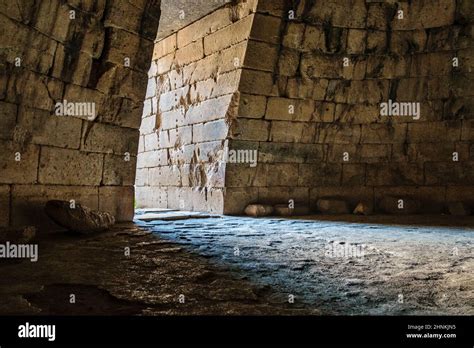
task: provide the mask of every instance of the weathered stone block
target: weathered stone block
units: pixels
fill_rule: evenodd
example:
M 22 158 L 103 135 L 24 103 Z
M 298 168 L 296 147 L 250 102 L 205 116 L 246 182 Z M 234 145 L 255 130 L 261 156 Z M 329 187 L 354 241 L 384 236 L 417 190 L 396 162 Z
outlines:
M 269 96 L 274 95 L 273 88 L 274 84 L 273 81 L 273 77 L 271 73 L 258 71 L 255 70 L 243 69 L 240 83 L 239 90 L 241 93 L 254 94 Z
M 17 115 L 17 105 L 15 104 L 0 102 L 0 139 L 10 140 L 13 138 L 13 134 L 16 123 Z
M 83 143 L 83 150 L 92 152 L 113 153 L 119 155 L 124 155 L 128 153 L 133 156 L 136 156 L 138 148 L 139 131 L 135 129 L 125 128 L 103 124 L 97 123 L 89 124 L 84 128 L 82 141 Z
M 43 232 L 48 233 L 59 228 L 49 219 L 44 212 L 44 207 L 47 201 L 57 199 L 70 201 L 74 199 L 75 203 L 84 205 L 94 210 L 98 209 L 98 187 L 74 186 L 52 185 L 13 185 L 11 194 L 12 196 L 11 224 L 15 227 L 21 227 L 26 225 L 39 226 Z
M 251 29 L 250 38 L 253 39 L 270 43 L 275 44 L 280 44 L 280 33 L 282 20 L 279 18 L 271 16 L 267 16 L 257 13 L 254 20 L 254 24 Z
M 440 0 L 440 1 L 424 3 L 417 2 L 411 3 L 404 3 L 406 2 L 399 3 L 399 7 L 404 13 L 404 17 L 402 21 L 395 15 L 391 22 L 391 26 L 393 30 L 410 30 L 427 28 L 440 27 L 446 26 L 453 23 L 456 7 L 456 0 Z
M 42 147 L 39 166 L 39 182 L 42 184 L 80 185 L 91 186 L 99 185 L 102 179 L 103 161 L 103 156 L 99 154 L 82 152 L 76 150 L 72 150 L 48 147 Z
M 103 186 L 99 188 L 99 210 L 108 212 L 112 214 L 118 222 L 123 221 L 132 221 L 134 214 L 134 187 L 132 186 L 117 187 L 107 186 Z
M 20 144 L 7 141 L 0 141 L 0 145 L 3 150 L 0 155 L 0 169 L 1 167 L 0 183 L 10 184 L 14 183 L 23 184 L 35 183 L 37 180 L 37 174 L 39 151 L 39 147 L 34 145 L 22 146 Z
M 280 59 L 279 56 L 280 53 L 277 45 L 251 40 L 248 43 L 247 49 L 245 57 L 244 66 L 249 68 L 266 71 L 273 72 L 276 65 L 277 60 Z M 295 71 L 296 71 L 298 60 L 293 63 L 296 63 Z M 263 56 L 266 59 L 262 59 Z
M 305 31 L 301 49 L 304 51 L 312 51 L 317 50 L 324 51 L 326 50 L 325 43 L 325 34 L 323 28 L 319 26 L 305 25 Z
M 444 141 L 454 142 L 455 141 L 461 140 L 461 122 L 433 122 L 411 123 L 408 126 L 408 140 L 410 143 L 429 142 L 439 142 L 439 139 L 444 139 Z
M 431 162 L 425 163 L 425 185 L 466 185 L 474 183 L 474 162 L 454 162 Z
M 425 30 L 417 30 L 413 31 L 393 31 L 391 34 L 390 47 L 390 51 L 400 56 L 414 53 L 423 52 L 427 44 L 428 39 L 427 34 Z
M 204 56 L 204 49 L 202 41 L 196 41 L 176 51 L 175 60 L 179 66 L 183 66 L 203 58 Z
M 308 121 L 312 118 L 314 110 L 314 102 L 311 100 L 300 100 L 296 99 L 276 98 L 268 98 L 267 108 L 265 118 L 271 120 L 304 121 Z
M 268 164 L 268 177 L 267 182 L 268 186 L 293 186 L 294 183 L 298 181 L 298 166 L 291 164 L 285 164 L 281 163 L 279 164 Z
M 177 32 L 177 42 L 179 48 L 183 47 L 194 41 L 198 40 L 219 30 L 223 28 L 232 24 L 229 8 L 221 8 L 184 28 Z
M 329 164 L 324 163 L 320 164 L 299 164 L 298 181 L 298 186 L 308 187 L 329 186 L 335 186 L 340 185 L 341 181 L 342 171 L 342 165 L 338 164 Z
M 361 186 L 365 184 L 366 172 L 366 166 L 363 164 L 343 164 L 342 177 L 342 184 L 345 185 L 361 185 Z
M 365 30 L 350 29 L 348 33 L 348 41 L 347 52 L 351 54 L 359 54 L 364 53 L 366 47 L 366 43 L 367 33 Z
M 367 164 L 367 176 L 366 181 L 367 185 L 380 186 L 424 185 L 424 178 L 423 167 L 415 164 L 395 163 L 390 163 L 388 164 Z
M 261 143 L 259 149 L 259 161 L 266 163 L 294 163 L 296 167 L 296 163 L 312 163 L 319 162 L 323 159 L 324 153 L 324 146 L 315 144 L 282 143 L 272 142 L 270 143 Z
M 208 55 L 221 50 L 230 46 L 236 44 L 249 38 L 250 32 L 254 18 L 254 15 L 250 15 L 235 23 L 205 37 L 204 38 L 204 53 Z
M 389 95 L 389 80 L 356 80 L 351 82 L 350 90 L 348 97 L 348 102 L 356 104 L 359 103 L 367 103 L 372 104 L 387 100 Z
M 267 100 L 267 98 L 263 96 L 258 96 L 246 94 L 241 94 L 240 96 L 239 113 L 239 117 L 250 118 L 257 118 L 255 119 L 261 118 L 265 115 Z
M 303 142 L 303 131 L 308 125 L 308 123 L 301 122 L 279 121 L 272 121 L 271 124 L 270 137 L 270 141 L 277 143 L 279 142 L 292 143 L 299 142 Z
M 235 139 L 253 141 L 268 141 L 269 137 L 270 129 L 270 122 L 262 120 L 246 119 L 239 119 L 233 124 L 232 131 L 232 137 Z
M 362 125 L 361 143 L 373 144 L 394 143 L 401 143 L 405 142 L 407 130 L 407 124 L 371 124 L 369 125 Z
M 328 139 L 331 139 L 331 142 L 335 144 L 354 144 L 358 143 L 361 138 L 361 127 L 358 125 L 356 125 L 321 123 L 317 129 L 316 136 L 316 143 L 326 143 Z
M 331 0 L 323 2 L 317 2 L 313 4 L 308 14 L 310 17 L 312 22 L 319 24 L 330 23 L 336 27 L 363 28 L 365 27 L 367 12 L 365 1 L 361 0 L 352 1 L 348 0 Z
M 130 186 L 134 185 L 135 181 L 135 174 L 137 166 L 137 157 L 105 155 L 104 162 L 104 166 L 102 182 L 103 185 L 110 186 L 118 185 L 123 186 Z
M 82 120 L 74 117 L 50 115 L 51 114 L 46 111 L 38 109 L 23 107 L 19 109 L 18 122 L 18 126 L 20 127 L 29 133 L 31 137 L 31 142 L 35 144 L 46 145 L 75 149 L 79 149 L 81 136 Z
M 346 201 L 340 199 L 332 198 L 325 198 L 323 199 L 319 199 L 316 204 L 317 206 L 318 211 L 324 214 L 349 214 L 350 212 L 350 208 L 347 203 Z
M 156 42 L 154 46 L 153 55 L 152 60 L 156 60 L 169 54 L 177 50 L 177 34 L 175 33 L 167 37 Z
M 193 143 L 205 142 L 206 141 L 222 140 L 226 138 L 228 134 L 229 130 L 226 120 L 218 120 L 216 121 L 209 122 L 202 124 L 197 124 L 193 125 L 193 134 L 192 132 L 193 140 L 192 138 Z
M 137 205 L 137 208 L 168 208 L 168 201 L 167 197 L 168 189 L 167 187 L 144 187 L 136 186 L 135 188 L 136 194 L 135 192 L 135 197 Z
M 471 215 L 472 211 L 470 207 L 466 204 L 462 202 L 449 202 L 448 205 L 448 210 L 451 215 L 458 216 L 466 216 Z
M 301 58 L 300 69 L 301 75 L 305 78 L 342 78 L 344 74 L 343 69 L 343 57 L 336 57 L 327 55 L 322 55 L 318 52 L 314 53 L 304 53 Z

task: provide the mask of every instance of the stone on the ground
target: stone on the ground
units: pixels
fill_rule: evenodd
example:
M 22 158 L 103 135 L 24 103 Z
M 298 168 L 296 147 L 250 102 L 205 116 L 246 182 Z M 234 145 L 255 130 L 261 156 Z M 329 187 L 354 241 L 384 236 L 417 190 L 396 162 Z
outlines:
M 448 204 L 448 210 L 451 215 L 458 216 L 466 216 L 471 215 L 472 211 L 470 207 L 464 203 L 462 202 L 451 202 L 449 203 Z
M 379 206 L 382 211 L 389 214 L 416 214 L 420 211 L 421 205 L 419 201 L 408 197 L 398 197 L 388 196 L 381 199 L 379 203 Z
M 115 222 L 115 217 L 111 214 L 107 212 L 101 212 L 93 211 L 85 206 L 77 204 L 73 207 L 70 206 L 70 202 L 55 200 L 48 201 L 45 207 L 45 212 L 56 224 L 69 230 L 69 231 L 86 234 L 103 231 L 111 227 Z
M 373 214 L 373 204 L 372 204 L 368 202 L 360 202 L 356 207 L 353 212 L 353 214 L 360 215 L 369 215 Z
M 301 205 L 296 204 L 294 208 L 290 208 L 287 204 L 279 204 L 274 206 L 274 211 L 276 215 L 281 216 L 297 216 L 308 215 L 310 212 L 309 206 Z
M 249 216 L 256 217 L 264 216 L 268 216 L 272 214 L 274 210 L 272 206 L 271 205 L 255 204 L 249 204 L 245 209 L 245 214 Z
M 4 243 L 8 241 L 12 243 L 24 244 L 28 243 L 35 238 L 36 234 L 36 227 L 32 226 L 28 226 L 22 229 L 0 229 L 0 243 Z
M 350 213 L 350 209 L 346 201 L 342 200 L 343 199 L 330 198 L 326 198 L 324 199 L 319 199 L 317 202 L 317 208 L 319 212 L 326 214 L 348 214 Z

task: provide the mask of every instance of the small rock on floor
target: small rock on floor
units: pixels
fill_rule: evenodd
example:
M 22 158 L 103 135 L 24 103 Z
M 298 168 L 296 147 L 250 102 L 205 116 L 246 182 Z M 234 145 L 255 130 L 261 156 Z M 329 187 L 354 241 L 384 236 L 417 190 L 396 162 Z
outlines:
M 373 205 L 367 202 L 360 202 L 356 207 L 353 212 L 353 214 L 360 215 L 369 215 L 373 214 Z
M 274 210 L 272 206 L 268 205 L 258 204 L 251 204 L 246 207 L 245 212 L 246 215 L 254 217 L 267 216 L 271 215 L 272 214 Z

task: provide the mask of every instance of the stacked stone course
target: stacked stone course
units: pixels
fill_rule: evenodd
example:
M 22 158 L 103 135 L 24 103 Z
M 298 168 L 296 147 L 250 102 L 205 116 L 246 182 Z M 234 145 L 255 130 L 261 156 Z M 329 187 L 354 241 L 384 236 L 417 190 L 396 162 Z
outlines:
M 390 1 L 336 0 L 260 1 L 244 26 L 246 17 L 232 23 L 227 14 L 229 7 L 220 9 L 155 45 L 157 82 L 148 83 L 152 91 L 147 102 L 152 105 L 149 115 L 143 116 L 140 157 L 158 158 L 160 163 L 145 160 L 139 166 L 140 188 L 143 205 L 223 212 L 233 214 L 241 214 L 247 204 L 255 202 L 274 204 L 295 200 L 298 204 L 316 207 L 317 199 L 336 196 L 347 201 L 353 209 L 360 200 L 374 203 L 377 212 L 382 198 L 388 196 L 420 200 L 422 213 L 445 213 L 448 202 L 459 201 L 474 204 L 474 177 L 472 79 L 474 45 L 473 38 L 474 7 L 471 1 L 461 0 Z M 226 148 L 230 150 L 257 150 L 259 155 L 257 167 L 236 163 L 222 164 L 221 158 L 212 157 L 213 150 Z M 420 103 L 420 118 L 380 115 L 380 103 L 391 101 Z M 215 82 L 203 80 L 217 69 L 218 73 Z M 245 63 L 232 71 L 232 58 Z M 220 194 L 210 204 L 208 195 Z M 208 201 L 197 198 L 192 192 L 197 192 Z

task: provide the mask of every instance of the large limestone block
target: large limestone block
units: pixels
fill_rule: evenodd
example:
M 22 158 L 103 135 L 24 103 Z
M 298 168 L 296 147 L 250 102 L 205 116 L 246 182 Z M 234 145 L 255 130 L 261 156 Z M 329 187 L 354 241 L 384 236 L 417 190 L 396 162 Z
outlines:
M 45 206 L 45 213 L 57 224 L 62 227 L 63 227 L 72 232 L 88 234 L 104 231 L 111 227 L 115 222 L 114 216 L 107 212 L 94 211 L 87 207 L 79 204 L 77 205 L 72 205 L 67 201 L 52 200 L 47 202 Z
M 21 146 L 21 144 L 7 141 L 0 141 L 0 146 L 2 150 L 0 154 L 0 169 L 1 167 L 0 183 L 13 184 L 13 183 L 24 184 L 35 183 L 37 180 L 37 174 L 39 151 L 39 147 L 34 145 Z
M 205 37 L 204 38 L 204 53 L 208 55 L 221 50 L 230 46 L 236 44 L 249 38 L 250 32 L 254 19 L 254 15 L 249 15 L 241 20 L 214 33 Z
M 117 185 L 130 186 L 135 183 L 135 174 L 137 166 L 137 159 L 136 157 L 108 155 L 105 155 L 104 162 L 104 168 L 103 173 L 102 184 L 107 185 Z
M 106 211 L 110 213 L 115 217 L 116 221 L 132 221 L 134 214 L 134 186 L 103 186 L 99 188 L 99 211 Z
M 466 204 L 462 202 L 451 202 L 449 203 L 448 204 L 448 210 L 451 215 L 458 216 L 466 216 L 471 215 L 472 211 L 470 207 Z
M 133 156 L 137 155 L 138 146 L 139 131 L 135 129 L 119 127 L 100 123 L 88 123 L 86 127 L 84 127 L 83 134 L 83 149 L 90 152 L 111 153 L 119 155 L 124 155 L 128 153 Z
M 335 198 L 322 198 L 324 199 L 319 199 L 317 202 L 317 207 L 318 211 L 324 214 L 346 214 L 350 213 L 350 209 L 349 206 L 345 200 L 343 200 Z
M 99 185 L 102 179 L 103 163 L 103 157 L 101 154 L 89 153 L 73 150 L 48 147 L 43 147 L 41 153 L 39 168 L 39 183 L 44 184 L 77 185 L 94 186 Z

